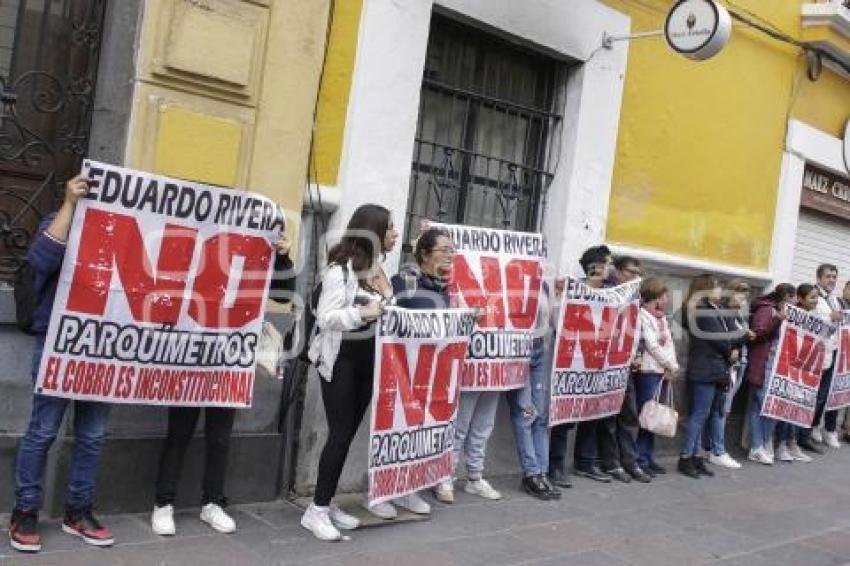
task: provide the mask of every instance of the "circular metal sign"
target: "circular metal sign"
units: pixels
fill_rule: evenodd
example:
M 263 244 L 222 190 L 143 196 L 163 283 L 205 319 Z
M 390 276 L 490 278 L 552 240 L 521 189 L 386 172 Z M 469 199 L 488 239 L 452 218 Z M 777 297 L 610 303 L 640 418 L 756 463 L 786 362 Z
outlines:
M 665 35 L 668 45 L 677 52 L 693 60 L 705 60 L 715 55 L 725 47 L 731 35 L 732 25 L 731 17 L 726 9 L 713 0 L 679 0 L 668 13 L 665 24 Z

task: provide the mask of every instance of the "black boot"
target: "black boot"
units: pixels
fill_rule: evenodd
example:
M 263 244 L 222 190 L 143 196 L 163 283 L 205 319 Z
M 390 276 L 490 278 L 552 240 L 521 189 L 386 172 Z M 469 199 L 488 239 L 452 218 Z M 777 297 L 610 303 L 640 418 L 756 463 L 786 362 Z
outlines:
M 679 472 L 685 475 L 694 479 L 699 479 L 700 475 L 695 466 L 693 458 L 683 456 L 679 459 L 677 467 Z
M 522 488 L 530 495 L 542 500 L 547 500 L 551 499 L 550 492 L 545 482 L 541 478 L 543 477 L 539 475 L 535 476 L 527 476 L 522 479 Z
M 634 465 L 635 466 L 626 468 L 626 472 L 636 481 L 642 483 L 650 483 L 652 480 L 652 476 L 643 470 L 640 466 Z
M 547 480 L 555 486 L 562 488 L 572 488 L 572 483 L 569 474 L 564 470 L 560 468 L 554 468 L 556 469 L 551 469 Z
M 696 456 L 693 457 L 694 465 L 698 473 L 705 476 L 710 477 L 714 477 L 715 473 L 706 466 L 704 458 Z

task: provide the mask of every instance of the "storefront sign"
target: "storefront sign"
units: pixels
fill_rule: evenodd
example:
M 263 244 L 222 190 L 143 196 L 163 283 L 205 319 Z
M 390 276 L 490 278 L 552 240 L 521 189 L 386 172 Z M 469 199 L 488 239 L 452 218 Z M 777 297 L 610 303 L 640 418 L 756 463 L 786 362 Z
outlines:
M 668 43 L 673 50 L 693 60 L 704 60 L 712 57 L 722 50 L 728 42 L 731 35 L 732 25 L 731 17 L 726 9 L 713 0 L 681 0 L 669 11 L 665 24 L 665 36 Z
M 801 207 L 812 209 L 845 219 L 850 220 L 850 178 L 841 176 L 831 171 L 809 164 L 805 165 L 801 201 Z

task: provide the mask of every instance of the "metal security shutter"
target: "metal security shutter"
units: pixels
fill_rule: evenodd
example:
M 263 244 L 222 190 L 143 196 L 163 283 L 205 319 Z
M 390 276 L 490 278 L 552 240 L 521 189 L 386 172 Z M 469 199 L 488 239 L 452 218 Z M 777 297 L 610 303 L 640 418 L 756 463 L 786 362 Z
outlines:
M 839 290 L 845 281 L 850 279 L 850 233 L 850 222 L 806 210 L 801 210 L 798 223 L 792 267 L 792 283 L 796 285 L 803 283 L 814 283 L 818 266 L 823 263 L 831 263 L 837 266 L 839 271 Z

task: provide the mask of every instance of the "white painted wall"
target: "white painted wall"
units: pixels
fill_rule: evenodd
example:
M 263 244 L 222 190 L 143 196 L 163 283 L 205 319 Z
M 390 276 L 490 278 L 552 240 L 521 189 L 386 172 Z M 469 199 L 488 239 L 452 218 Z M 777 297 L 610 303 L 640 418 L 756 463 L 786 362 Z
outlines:
M 797 120 L 790 120 L 788 127 L 780 177 L 770 263 L 771 276 L 774 283 L 789 281 L 792 275 L 792 266 L 799 214 L 805 162 L 809 162 L 844 175 L 848 174 L 843 159 L 843 141 Z
M 357 205 L 375 201 L 391 208 L 398 226 L 406 214 L 414 140 L 431 13 L 433 5 L 538 46 L 564 59 L 587 62 L 576 67 L 569 79 L 559 165 L 550 189 L 544 230 L 549 240 L 553 265 L 561 272 L 577 270 L 577 259 L 584 247 L 602 242 L 604 236 L 627 59 L 627 42 L 618 43 L 612 50 L 598 49 L 604 32 L 614 35 L 629 33 L 629 17 L 592 0 L 422 0 L 414 2 L 395 2 L 388 0 L 365 0 L 339 176 L 340 206 L 332 222 L 334 228 L 342 228 Z M 389 273 L 397 269 L 400 252 L 398 248 L 388 259 L 386 266 Z

